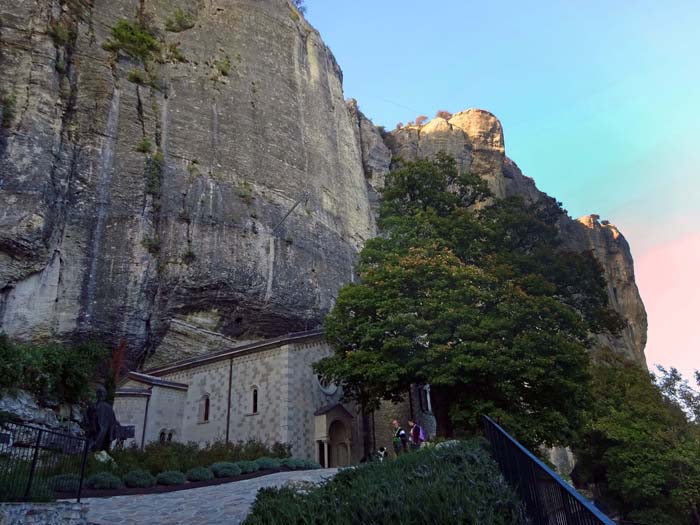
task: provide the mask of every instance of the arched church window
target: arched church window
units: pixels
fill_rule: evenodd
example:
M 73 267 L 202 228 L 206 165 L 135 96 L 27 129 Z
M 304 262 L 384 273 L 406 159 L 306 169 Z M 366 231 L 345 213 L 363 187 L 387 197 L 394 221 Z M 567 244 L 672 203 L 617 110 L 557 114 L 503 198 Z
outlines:
M 253 387 L 252 392 L 252 413 L 258 413 L 258 389 L 257 387 Z
M 165 443 L 166 441 L 166 433 L 165 431 L 161 431 L 159 435 L 159 442 L 161 443 Z
M 419 390 L 420 407 L 423 412 L 428 414 L 432 413 L 432 406 L 430 394 L 430 385 L 423 385 Z
M 209 421 L 210 411 L 210 399 L 208 394 L 205 394 L 200 400 L 199 404 L 198 421 L 200 423 L 205 423 Z

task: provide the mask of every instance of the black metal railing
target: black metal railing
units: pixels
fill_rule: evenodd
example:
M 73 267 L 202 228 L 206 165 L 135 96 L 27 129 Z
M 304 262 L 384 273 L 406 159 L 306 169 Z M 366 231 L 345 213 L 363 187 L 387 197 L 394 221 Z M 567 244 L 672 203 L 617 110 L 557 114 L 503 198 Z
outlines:
M 536 525 L 615 525 L 614 522 L 565 482 L 554 472 L 512 437 L 491 418 L 484 416 L 485 434 L 491 445 L 493 456 L 506 480 L 513 486 L 525 504 L 527 516 Z
M 55 499 L 76 499 L 80 502 L 88 446 L 87 439 L 30 425 L 12 422 L 2 422 L 0 426 L 0 501 L 49 501 Z

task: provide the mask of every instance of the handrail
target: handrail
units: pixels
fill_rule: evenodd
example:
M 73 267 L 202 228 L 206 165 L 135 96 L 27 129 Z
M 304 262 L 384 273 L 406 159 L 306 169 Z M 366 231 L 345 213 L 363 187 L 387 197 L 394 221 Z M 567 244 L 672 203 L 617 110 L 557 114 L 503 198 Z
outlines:
M 591 502 L 580 494 L 544 463 L 505 431 L 501 426 L 488 416 L 483 416 L 487 438 L 491 443 L 493 455 L 504 477 L 515 487 L 525 504 L 535 523 L 550 524 L 615 525 L 615 523 L 602 512 Z M 559 491 L 552 491 L 550 486 L 544 486 L 548 482 L 553 482 Z M 525 462 L 519 462 L 514 452 L 520 453 L 525 458 Z M 537 476 L 537 468 L 545 474 L 545 479 Z

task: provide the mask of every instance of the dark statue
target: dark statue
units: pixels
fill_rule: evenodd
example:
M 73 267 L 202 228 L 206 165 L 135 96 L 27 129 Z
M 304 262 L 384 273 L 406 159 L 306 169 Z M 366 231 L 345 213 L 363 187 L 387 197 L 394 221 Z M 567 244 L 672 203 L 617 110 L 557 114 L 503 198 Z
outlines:
M 121 428 L 117 420 L 112 405 L 106 402 L 107 396 L 107 391 L 103 386 L 99 386 L 96 390 L 97 401 L 89 406 L 86 413 L 86 432 L 89 444 L 89 450 L 94 452 L 103 450 L 109 452 L 111 444 L 115 439 L 119 439 L 122 433 Z

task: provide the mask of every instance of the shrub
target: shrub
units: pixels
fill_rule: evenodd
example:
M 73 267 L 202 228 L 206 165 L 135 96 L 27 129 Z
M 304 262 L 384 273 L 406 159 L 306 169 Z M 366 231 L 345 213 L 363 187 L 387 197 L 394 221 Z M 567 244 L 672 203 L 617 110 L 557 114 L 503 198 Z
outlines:
M 162 181 L 164 162 L 164 157 L 162 151 L 158 150 L 155 155 L 146 159 L 145 171 L 146 179 L 146 193 L 153 195 L 159 195 Z
M 122 481 L 117 476 L 110 472 L 100 472 L 93 475 L 87 479 L 86 484 L 88 488 L 104 490 L 111 489 L 115 489 L 119 487 Z
M 263 470 L 278 470 L 281 466 L 281 462 L 277 459 L 272 458 L 268 457 L 262 457 L 255 460 L 259 468 Z
M 61 492 L 68 492 L 70 493 L 78 491 L 80 484 L 80 476 L 73 474 L 59 474 L 50 478 L 50 485 L 54 491 Z
M 184 484 L 186 481 L 186 477 L 182 472 L 173 470 L 170 470 L 159 473 L 156 478 L 156 482 L 160 485 L 167 485 L 167 486 Z
M 154 486 L 157 480 L 148 471 L 139 469 L 128 472 L 123 478 L 124 485 L 131 488 L 142 488 Z
M 320 469 L 323 467 L 318 462 L 311 460 L 304 460 L 304 468 L 311 470 Z
M 150 153 L 152 149 L 152 144 L 150 140 L 145 136 L 138 144 L 135 149 L 139 152 L 144 153 Z M 139 70 L 134 70 L 128 75 L 130 75 L 136 71 L 140 73 L 142 72 Z
M 150 29 L 141 24 L 135 24 L 125 19 L 118 21 L 112 29 L 111 34 L 111 38 L 102 45 L 103 49 L 116 53 L 122 51 L 133 58 L 140 59 L 145 62 L 160 52 L 160 46 L 153 33 Z
M 415 120 L 415 125 L 417 126 L 421 126 L 427 121 L 428 117 L 424 115 L 419 115 Z
M 178 8 L 171 16 L 166 19 L 165 26 L 166 31 L 173 32 L 180 32 L 194 27 L 194 22 L 189 14 Z
M 76 38 L 76 28 L 71 24 L 57 20 L 49 24 L 47 32 L 56 46 L 67 46 Z
M 447 120 L 448 120 L 452 117 L 452 113 L 448 112 L 450 111 L 442 110 L 438 110 L 436 113 L 436 117 L 443 118 Z
M 0 99 L 0 104 L 2 104 L 2 127 L 9 128 L 11 125 L 16 113 L 16 106 L 17 102 L 16 95 L 13 91 L 11 93 L 3 95 Z
M 214 475 L 211 469 L 204 467 L 196 467 L 187 471 L 186 476 L 187 480 L 192 481 L 208 481 L 213 479 Z
M 127 78 L 129 82 L 141 85 L 146 84 L 147 80 L 146 74 L 140 69 L 133 69 L 128 73 Z M 138 151 L 143 153 L 147 153 L 151 151 L 151 146 L 150 142 L 146 137 L 139 144 L 136 149 Z M 147 143 L 147 147 L 142 147 L 143 143 Z
M 306 460 L 298 458 L 292 458 L 285 458 L 281 461 L 282 465 L 286 466 L 288 468 L 295 470 L 301 470 L 306 468 Z
M 260 490 L 245 524 L 252 525 L 267 523 L 332 523 L 342 525 L 358 523 L 400 523 L 409 525 L 429 523 L 486 523 L 496 525 L 519 523 L 522 517 L 522 506 L 502 477 L 481 441 L 473 441 L 443 450 L 425 449 L 399 457 L 396 461 L 369 463 L 355 468 L 342 471 L 325 484 L 315 488 L 299 487 L 266 488 Z
M 232 477 L 239 476 L 242 472 L 242 470 L 238 464 L 229 462 L 218 462 L 211 465 L 211 470 L 215 477 L 219 478 Z
M 235 464 L 240 468 L 242 473 L 245 474 L 255 472 L 260 469 L 259 465 L 255 461 L 251 461 L 243 460 L 245 461 L 240 461 Z
M 221 75 L 225 76 L 229 76 L 231 66 L 231 62 L 228 56 L 227 56 L 214 62 L 214 65 Z

